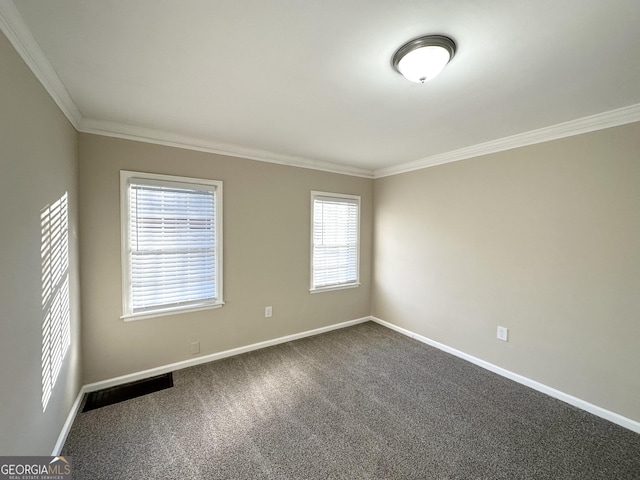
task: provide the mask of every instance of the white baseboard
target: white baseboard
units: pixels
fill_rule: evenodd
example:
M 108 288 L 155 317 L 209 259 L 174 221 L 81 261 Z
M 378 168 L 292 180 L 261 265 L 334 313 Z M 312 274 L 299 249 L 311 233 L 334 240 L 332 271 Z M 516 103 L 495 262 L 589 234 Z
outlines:
M 628 418 L 543 384 L 480 359 L 428 338 L 415 333 L 393 324 L 372 316 L 371 320 L 381 325 L 426 344 L 470 362 L 492 372 L 529 387 L 581 409 L 626 428 L 640 434 L 640 422 Z
M 69 433 L 74 420 L 75 420 L 77 414 L 83 397 L 85 392 L 84 385 L 80 390 L 72 406 L 65 422 L 52 452 L 51 456 L 59 456 Z
M 357 319 L 336 324 L 228 350 L 196 358 L 162 366 L 85 385 L 81 388 L 55 445 L 52 456 L 59 455 L 65 442 L 78 411 L 84 394 L 90 392 L 123 384 L 221 359 L 323 333 L 338 329 L 344 328 L 368 321 L 373 321 L 381 325 L 470 362 L 481 367 L 553 397 L 640 434 L 640 422 L 628 418 L 520 375 L 408 330 L 372 316 Z
M 90 392 L 159 375 L 166 373 L 233 356 L 252 351 L 327 332 L 333 330 L 344 328 L 371 320 L 370 316 L 361 318 L 282 337 L 203 356 L 158 367 L 113 378 L 106 380 L 85 385 L 86 392 Z
M 67 418 L 52 452 L 52 457 L 60 454 L 80 406 L 84 394 L 90 392 L 123 384 L 170 372 L 252 351 L 335 330 L 348 327 L 371 320 L 369 316 L 361 318 L 282 337 L 224 351 L 150 369 L 97 382 L 84 385 L 80 390 Z

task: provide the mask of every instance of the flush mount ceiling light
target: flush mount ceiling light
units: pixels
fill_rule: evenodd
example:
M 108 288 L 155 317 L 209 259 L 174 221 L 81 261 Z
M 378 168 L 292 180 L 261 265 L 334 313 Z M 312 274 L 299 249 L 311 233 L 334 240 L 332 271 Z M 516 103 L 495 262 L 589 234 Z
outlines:
M 450 38 L 445 36 L 435 35 L 422 37 L 412 40 L 400 47 L 393 57 L 393 68 L 410 81 L 418 83 L 423 83 L 436 77 L 453 57 L 456 50 L 456 43 Z

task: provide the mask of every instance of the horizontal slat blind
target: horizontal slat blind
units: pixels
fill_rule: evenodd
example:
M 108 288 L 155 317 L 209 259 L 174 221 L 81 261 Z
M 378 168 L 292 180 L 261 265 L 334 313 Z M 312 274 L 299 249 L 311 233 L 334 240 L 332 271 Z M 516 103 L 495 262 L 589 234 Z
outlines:
M 313 239 L 313 277 L 312 284 L 313 288 L 321 288 L 354 283 L 358 282 L 358 244 L 359 204 L 356 199 L 333 197 L 316 196 L 314 200 Z
M 202 188 L 183 188 L 145 180 L 132 179 L 129 192 L 130 218 L 130 228 L 129 232 L 131 313 L 136 313 L 182 306 L 211 304 L 215 302 L 217 289 L 216 280 L 216 187 Z

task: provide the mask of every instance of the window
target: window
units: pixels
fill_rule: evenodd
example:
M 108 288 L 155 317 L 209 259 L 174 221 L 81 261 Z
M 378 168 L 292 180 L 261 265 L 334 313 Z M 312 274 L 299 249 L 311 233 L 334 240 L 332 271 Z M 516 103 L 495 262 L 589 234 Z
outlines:
M 123 319 L 133 319 L 198 309 L 222 306 L 222 182 L 218 181 L 121 171 L 122 258 L 123 266 Z
M 360 197 L 356 196 L 312 191 L 312 226 L 311 239 L 312 243 L 311 280 L 311 293 L 359 286 L 359 227 Z

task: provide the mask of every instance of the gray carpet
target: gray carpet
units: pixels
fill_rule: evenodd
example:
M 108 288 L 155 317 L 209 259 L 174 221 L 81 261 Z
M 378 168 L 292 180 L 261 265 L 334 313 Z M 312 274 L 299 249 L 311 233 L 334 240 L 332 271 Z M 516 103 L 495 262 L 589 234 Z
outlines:
M 173 388 L 80 414 L 75 421 L 62 453 L 73 456 L 74 479 L 566 479 L 640 479 L 640 435 L 370 322 L 175 372 Z

